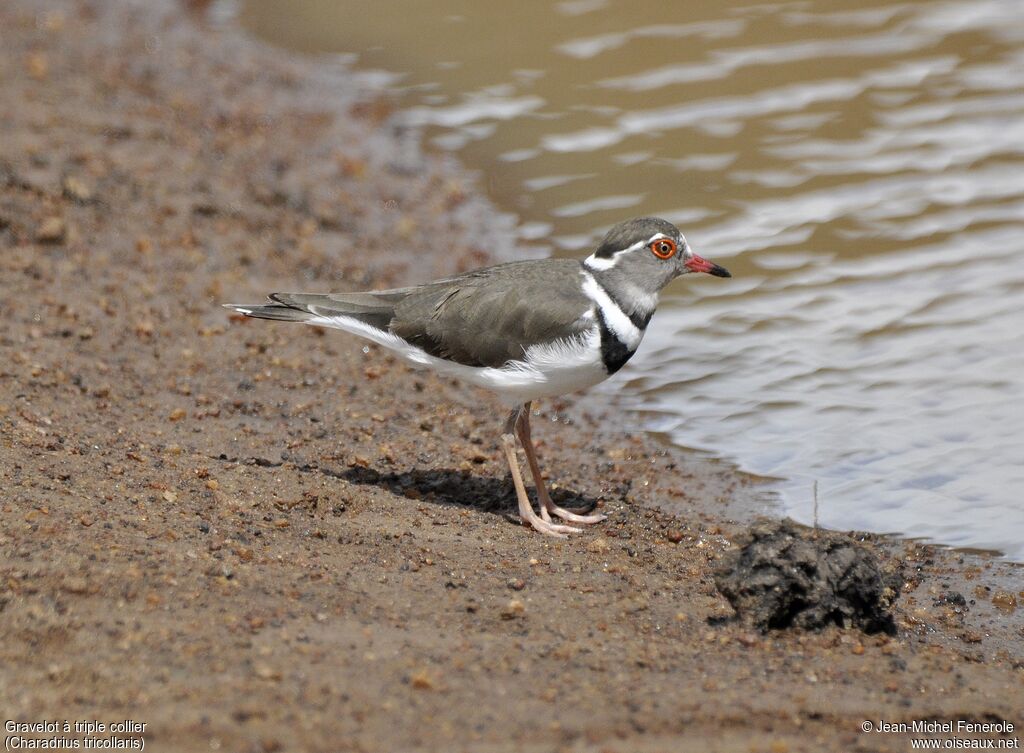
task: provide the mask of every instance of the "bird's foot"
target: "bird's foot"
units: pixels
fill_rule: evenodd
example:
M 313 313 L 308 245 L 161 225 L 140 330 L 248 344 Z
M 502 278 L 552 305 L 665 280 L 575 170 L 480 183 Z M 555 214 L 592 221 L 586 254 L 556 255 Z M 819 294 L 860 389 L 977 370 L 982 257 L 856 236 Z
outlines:
M 581 532 L 581 529 L 575 527 L 552 522 L 550 516 L 546 521 L 543 517 L 537 516 L 531 508 L 528 515 L 521 515 L 521 522 L 525 525 L 531 526 L 535 530 L 543 534 L 552 536 L 558 538 L 567 538 L 568 534 Z
M 575 531 L 579 529 L 558 524 L 552 522 L 551 514 L 565 521 L 582 524 L 594 524 L 607 519 L 603 514 L 584 514 L 557 506 L 552 501 L 545 486 L 532 441 L 529 419 L 531 403 L 527 402 L 522 409 L 513 413 L 507 425 L 507 429 L 514 427 L 523 446 L 534 481 L 540 507 L 540 519 L 550 525 Z
M 540 504 L 541 516 L 544 521 L 551 522 L 551 514 L 566 521 L 582 524 L 594 524 L 605 520 L 607 516 L 599 513 L 586 514 L 579 510 L 574 510 L 560 507 L 552 501 L 546 489 L 542 486 L 538 486 L 537 491 Z
M 594 524 L 605 520 L 607 516 L 599 513 L 587 514 L 581 514 L 565 508 L 559 507 L 549 500 L 546 504 L 542 504 L 541 509 L 541 517 L 549 523 L 551 519 L 549 515 L 553 515 L 563 520 L 580 524 Z
M 504 447 L 516 493 L 521 521 L 535 530 L 543 534 L 558 538 L 565 538 L 571 533 L 580 532 L 578 528 L 551 522 L 550 517 L 546 520 L 539 516 L 533 509 L 524 486 L 515 452 L 515 437 L 510 431 L 502 435 L 502 442 Z M 510 426 L 519 414 L 514 411 L 509 421 Z

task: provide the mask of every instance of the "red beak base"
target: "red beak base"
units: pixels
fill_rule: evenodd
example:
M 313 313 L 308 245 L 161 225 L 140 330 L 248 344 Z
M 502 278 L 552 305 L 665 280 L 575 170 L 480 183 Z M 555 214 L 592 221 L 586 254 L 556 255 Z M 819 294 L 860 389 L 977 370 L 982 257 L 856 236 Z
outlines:
M 728 278 L 732 276 L 727 269 L 719 265 L 704 259 L 695 254 L 683 263 L 690 271 L 707 273 L 714 276 Z

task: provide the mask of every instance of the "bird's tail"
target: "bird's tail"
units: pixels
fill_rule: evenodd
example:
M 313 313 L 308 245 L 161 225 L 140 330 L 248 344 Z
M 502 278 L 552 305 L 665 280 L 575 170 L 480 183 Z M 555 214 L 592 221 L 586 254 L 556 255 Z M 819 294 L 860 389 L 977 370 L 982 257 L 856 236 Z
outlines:
M 222 304 L 227 308 L 249 317 L 271 320 L 305 322 L 314 317 L 311 312 L 276 303 L 268 304 Z
M 322 326 L 338 326 L 335 321 L 349 319 L 386 331 L 394 313 L 396 303 L 407 295 L 409 291 L 403 290 L 340 294 L 275 293 L 270 295 L 271 303 L 250 305 L 240 304 L 223 304 L 228 308 L 250 317 L 281 321 L 305 322 Z

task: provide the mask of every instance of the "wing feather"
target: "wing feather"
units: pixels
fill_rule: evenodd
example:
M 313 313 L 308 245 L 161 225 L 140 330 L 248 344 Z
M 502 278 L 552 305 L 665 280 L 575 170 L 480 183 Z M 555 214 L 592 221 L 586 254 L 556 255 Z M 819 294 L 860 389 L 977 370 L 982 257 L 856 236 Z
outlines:
M 468 365 L 499 367 L 510 361 L 522 358 L 528 348 L 579 334 L 593 324 L 585 317 L 594 304 L 582 291 L 582 272 L 578 262 L 571 260 L 548 260 L 503 265 L 492 267 L 464 277 L 431 285 L 410 294 L 396 306 L 391 331 L 433 355 Z
M 420 286 L 380 291 L 323 294 L 275 293 L 270 296 L 272 303 L 263 305 L 228 305 L 246 315 L 261 318 L 319 323 L 324 319 L 354 319 L 384 333 L 396 335 L 431 355 L 471 366 L 499 367 L 521 358 L 532 346 L 548 344 L 579 335 L 593 326 L 593 301 L 582 291 L 583 269 L 577 260 L 541 260 L 503 264 Z

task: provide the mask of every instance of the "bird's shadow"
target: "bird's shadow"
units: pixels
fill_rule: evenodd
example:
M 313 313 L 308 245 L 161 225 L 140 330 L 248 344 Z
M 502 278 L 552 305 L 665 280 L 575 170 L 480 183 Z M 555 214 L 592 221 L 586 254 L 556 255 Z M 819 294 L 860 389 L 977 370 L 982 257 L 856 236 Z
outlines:
M 500 479 L 478 476 L 466 471 L 449 468 L 435 469 L 414 469 L 403 472 L 382 473 L 372 468 L 353 465 L 346 469 L 331 474 L 350 483 L 377 486 L 398 495 L 442 505 L 468 508 L 505 515 L 517 509 L 517 502 L 511 478 L 507 475 Z M 560 506 L 588 511 L 596 507 L 597 499 L 570 489 L 559 488 L 549 491 L 554 502 Z M 527 487 L 532 500 L 536 500 L 535 491 Z

